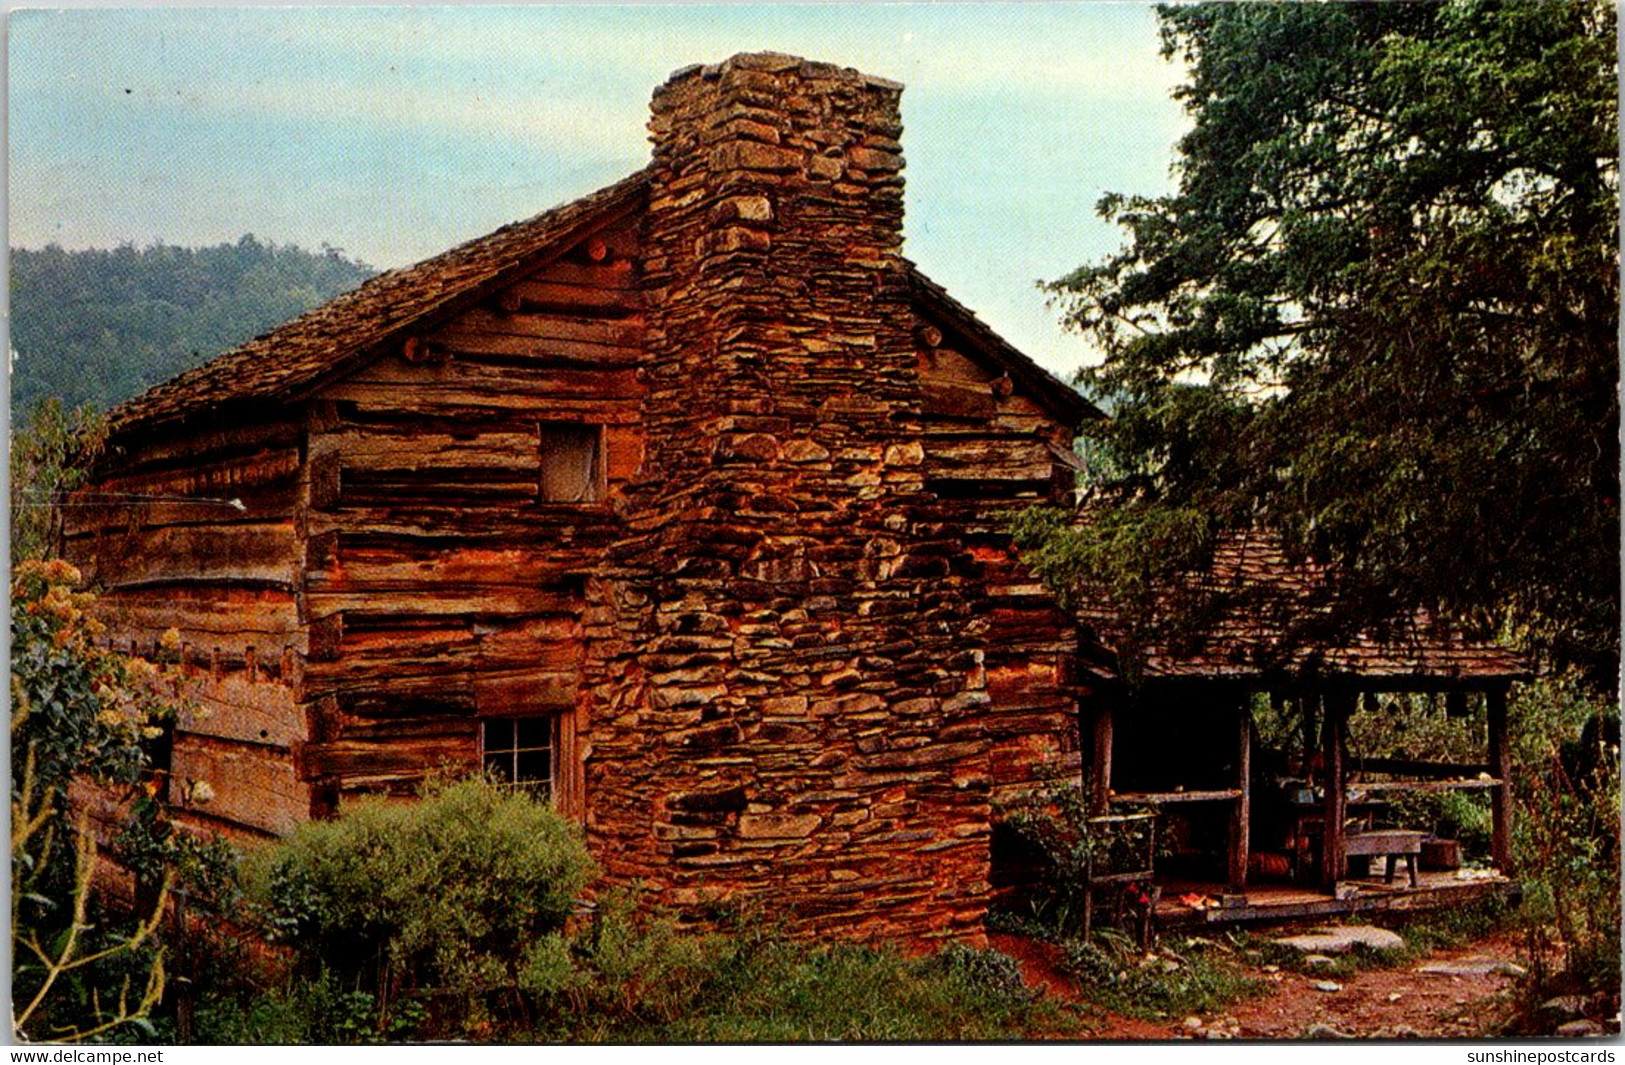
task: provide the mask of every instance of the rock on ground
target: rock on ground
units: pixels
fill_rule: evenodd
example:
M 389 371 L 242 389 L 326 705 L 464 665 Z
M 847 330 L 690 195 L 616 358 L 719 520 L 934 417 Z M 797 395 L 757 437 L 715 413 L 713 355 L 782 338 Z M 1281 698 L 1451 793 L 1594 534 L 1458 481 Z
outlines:
M 1472 957 L 1446 962 L 1430 963 L 1416 968 L 1418 972 L 1437 975 L 1462 976 L 1503 975 L 1516 978 L 1525 975 L 1527 971 L 1521 965 L 1502 959 L 1483 957 Z
M 1380 951 L 1404 948 L 1404 939 L 1396 933 L 1372 926 L 1350 926 L 1316 929 L 1306 934 L 1272 940 L 1275 944 L 1291 948 L 1306 954 L 1337 954 L 1346 953 L 1358 946 Z
M 1606 1034 L 1606 1028 L 1594 1021 L 1582 1019 L 1568 1022 L 1558 1027 L 1555 1032 L 1556 1036 L 1569 1038 L 1600 1036 Z

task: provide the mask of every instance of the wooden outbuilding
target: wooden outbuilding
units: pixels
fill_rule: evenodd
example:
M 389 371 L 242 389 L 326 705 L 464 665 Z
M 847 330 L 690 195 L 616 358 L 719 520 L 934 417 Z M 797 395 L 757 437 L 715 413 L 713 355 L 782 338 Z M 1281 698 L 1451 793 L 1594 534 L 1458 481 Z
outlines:
M 1078 612 L 1086 633 L 1085 780 L 1096 813 L 1154 807 L 1179 840 L 1165 840 L 1165 852 L 1196 839 L 1187 861 L 1165 860 L 1160 872 L 1163 922 L 1265 918 L 1434 905 L 1511 888 L 1512 767 L 1507 728 L 1507 689 L 1530 675 L 1526 661 L 1500 645 L 1466 639 L 1421 612 L 1353 636 L 1317 635 L 1338 594 L 1335 571 L 1288 556 L 1277 537 L 1259 532 L 1221 536 L 1209 566 L 1184 584 L 1206 603 L 1207 616 L 1197 632 L 1175 636 L 1132 634 L 1103 597 L 1086 598 Z M 1419 877 L 1423 846 L 1435 847 L 1427 828 L 1393 823 L 1397 796 L 1453 790 L 1488 794 L 1491 822 L 1488 866 L 1466 871 L 1447 867 Z M 1350 750 L 1350 721 L 1356 713 L 1384 715 L 1367 732 L 1384 732 L 1429 712 L 1454 721 L 1461 735 L 1475 734 L 1483 756 L 1464 762 L 1423 750 L 1405 758 Z M 1254 726 L 1260 716 L 1272 720 L 1275 734 L 1266 747 Z M 1454 841 L 1439 843 L 1445 865 L 1455 865 Z M 1132 660 L 1111 650 L 1133 646 Z

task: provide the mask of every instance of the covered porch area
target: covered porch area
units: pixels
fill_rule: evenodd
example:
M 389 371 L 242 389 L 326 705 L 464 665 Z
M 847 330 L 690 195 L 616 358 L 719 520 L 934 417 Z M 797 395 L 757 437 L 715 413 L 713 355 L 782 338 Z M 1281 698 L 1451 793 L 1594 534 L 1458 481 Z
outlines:
M 1091 815 L 1104 829 L 1127 814 L 1154 814 L 1157 842 L 1150 865 L 1157 923 L 1164 927 L 1451 906 L 1515 890 L 1512 848 L 1512 764 L 1507 725 L 1507 692 L 1515 674 L 1450 679 L 1339 676 L 1289 689 L 1267 687 L 1259 678 L 1165 678 L 1147 681 L 1138 691 L 1107 691 L 1089 699 L 1084 783 Z
M 1119 818 L 1134 811 L 1156 816 L 1151 876 L 1154 917 L 1164 927 L 1452 906 L 1494 895 L 1516 894 L 1512 849 L 1513 767 L 1508 722 L 1508 692 L 1529 670 L 1519 656 L 1495 644 L 1471 641 L 1420 615 L 1334 642 L 1306 640 L 1303 620 L 1321 613 L 1332 593 L 1324 574 L 1291 564 L 1268 542 L 1238 538 L 1219 553 L 1206 581 L 1235 595 L 1204 636 L 1175 646 L 1139 643 L 1133 682 L 1112 652 L 1115 618 L 1103 611 L 1086 618 L 1105 652 L 1083 663 L 1096 684 L 1082 704 L 1083 789 L 1091 818 Z

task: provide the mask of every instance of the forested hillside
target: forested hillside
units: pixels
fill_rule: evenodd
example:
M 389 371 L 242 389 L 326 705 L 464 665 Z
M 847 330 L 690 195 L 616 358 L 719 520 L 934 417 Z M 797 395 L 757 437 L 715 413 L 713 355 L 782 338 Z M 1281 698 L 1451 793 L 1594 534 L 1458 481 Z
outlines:
M 292 245 L 277 245 L 246 235 L 236 242 L 196 249 L 159 244 L 141 249 L 128 244 L 111 250 L 11 249 L 12 410 L 16 418 L 44 397 L 57 396 L 70 408 L 86 402 L 108 407 L 232 347 L 362 282 L 374 271 L 329 247 L 313 253 Z

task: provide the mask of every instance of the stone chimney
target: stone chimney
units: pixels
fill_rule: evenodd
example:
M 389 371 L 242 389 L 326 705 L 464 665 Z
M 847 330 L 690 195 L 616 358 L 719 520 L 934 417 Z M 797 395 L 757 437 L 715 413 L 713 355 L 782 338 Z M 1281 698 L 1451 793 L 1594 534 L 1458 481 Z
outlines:
M 753 54 L 678 72 L 652 98 L 653 167 L 641 265 L 647 312 L 646 456 L 604 594 L 617 620 L 619 649 L 606 666 L 587 784 L 603 814 L 590 826 L 613 879 L 643 879 L 666 903 L 697 908 L 740 895 L 764 899 L 795 928 L 904 939 L 977 938 L 988 889 L 987 747 L 966 724 L 985 703 L 968 610 L 939 501 L 926 489 L 913 325 L 902 246 L 901 85 L 845 69 L 777 54 Z
M 653 105 L 654 162 L 645 265 L 657 363 L 681 364 L 679 417 L 694 419 L 693 394 L 700 387 L 719 409 L 706 412 L 709 433 L 722 449 L 758 447 L 725 420 L 728 414 L 758 414 L 767 388 L 776 414 L 805 422 L 841 420 L 821 413 L 827 403 L 855 403 L 872 418 L 885 419 L 916 403 L 900 254 L 903 205 L 898 84 L 839 68 L 776 54 L 754 54 L 680 72 L 654 94 Z

